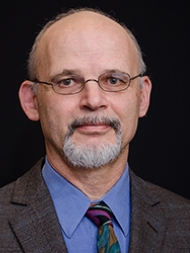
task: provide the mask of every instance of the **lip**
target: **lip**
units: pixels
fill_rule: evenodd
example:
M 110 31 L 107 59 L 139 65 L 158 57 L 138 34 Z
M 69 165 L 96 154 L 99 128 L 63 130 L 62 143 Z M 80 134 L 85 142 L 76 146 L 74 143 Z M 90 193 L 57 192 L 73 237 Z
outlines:
M 110 129 L 110 126 L 109 125 L 101 124 L 87 124 L 79 126 L 75 129 L 78 130 L 79 132 L 86 133 L 103 133 L 109 129 Z

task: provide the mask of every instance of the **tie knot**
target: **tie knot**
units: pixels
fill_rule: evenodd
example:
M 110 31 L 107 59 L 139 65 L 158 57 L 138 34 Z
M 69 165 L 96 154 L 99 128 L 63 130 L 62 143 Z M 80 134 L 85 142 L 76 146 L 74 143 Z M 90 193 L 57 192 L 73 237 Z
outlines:
M 108 225 L 113 225 L 111 218 L 111 213 L 112 215 L 110 208 L 103 202 L 101 202 L 97 204 L 92 204 L 89 208 L 86 213 L 86 215 L 89 219 L 95 223 L 97 227 L 103 226 L 107 224 Z

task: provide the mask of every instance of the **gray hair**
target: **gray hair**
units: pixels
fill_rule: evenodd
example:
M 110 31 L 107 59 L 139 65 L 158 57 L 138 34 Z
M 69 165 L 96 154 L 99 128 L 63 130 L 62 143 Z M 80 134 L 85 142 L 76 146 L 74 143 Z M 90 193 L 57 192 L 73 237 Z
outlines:
M 57 15 L 54 19 L 51 20 L 45 25 L 37 36 L 30 52 L 28 60 L 28 72 L 30 80 L 34 80 L 37 79 L 37 68 L 39 60 L 38 58 L 37 51 L 38 44 L 41 38 L 47 29 L 55 23 L 63 18 L 64 18 L 72 14 L 84 11 L 91 11 L 97 13 L 98 13 L 113 20 L 123 27 L 126 31 L 130 37 L 132 39 L 137 50 L 138 58 L 138 67 L 139 73 L 143 74 L 146 70 L 146 66 L 143 60 L 142 52 L 138 43 L 136 39 L 130 30 L 123 23 L 119 23 L 114 17 L 97 9 L 89 8 L 80 8 L 76 9 L 71 9 L 67 12 L 62 13 Z

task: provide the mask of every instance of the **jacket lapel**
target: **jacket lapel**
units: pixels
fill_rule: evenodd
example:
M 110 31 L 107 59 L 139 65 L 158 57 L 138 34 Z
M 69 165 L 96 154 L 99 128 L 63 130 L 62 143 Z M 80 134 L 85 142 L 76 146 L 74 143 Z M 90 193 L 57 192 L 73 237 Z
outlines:
M 166 232 L 166 226 L 164 218 L 161 207 L 160 200 L 157 196 L 159 196 L 159 193 L 155 191 L 151 184 L 148 183 L 139 178 L 130 170 L 131 186 L 131 222 L 130 239 L 131 237 L 130 244 L 130 248 L 129 252 L 133 253 L 138 252 L 145 253 L 152 252 L 156 253 L 161 252 L 162 243 Z
M 53 204 L 48 191 L 41 175 L 41 171 L 42 161 L 41 161 L 30 171 L 23 177 L 16 182 L 14 194 L 12 200 L 12 205 L 14 205 L 15 215 L 10 221 L 10 224 L 24 252 L 52 253 L 53 252 L 60 253 L 67 252 L 65 244 L 62 235 L 57 216 L 55 212 Z

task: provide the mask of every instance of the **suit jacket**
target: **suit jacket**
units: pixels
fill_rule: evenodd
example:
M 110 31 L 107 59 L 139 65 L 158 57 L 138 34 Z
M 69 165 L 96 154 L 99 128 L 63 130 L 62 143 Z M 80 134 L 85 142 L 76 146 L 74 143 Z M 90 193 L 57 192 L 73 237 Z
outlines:
M 0 252 L 9 253 L 7 252 L 48 253 L 66 253 L 67 251 L 58 220 L 50 195 L 41 174 L 41 169 L 43 165 L 43 160 L 40 160 L 30 171 L 16 181 L 4 187 L 0 191 Z M 190 201 L 187 200 L 177 195 L 145 181 L 136 176 L 132 171 L 130 171 L 131 191 L 131 221 L 130 244 L 129 253 L 159 253 L 181 253 L 190 252 Z

